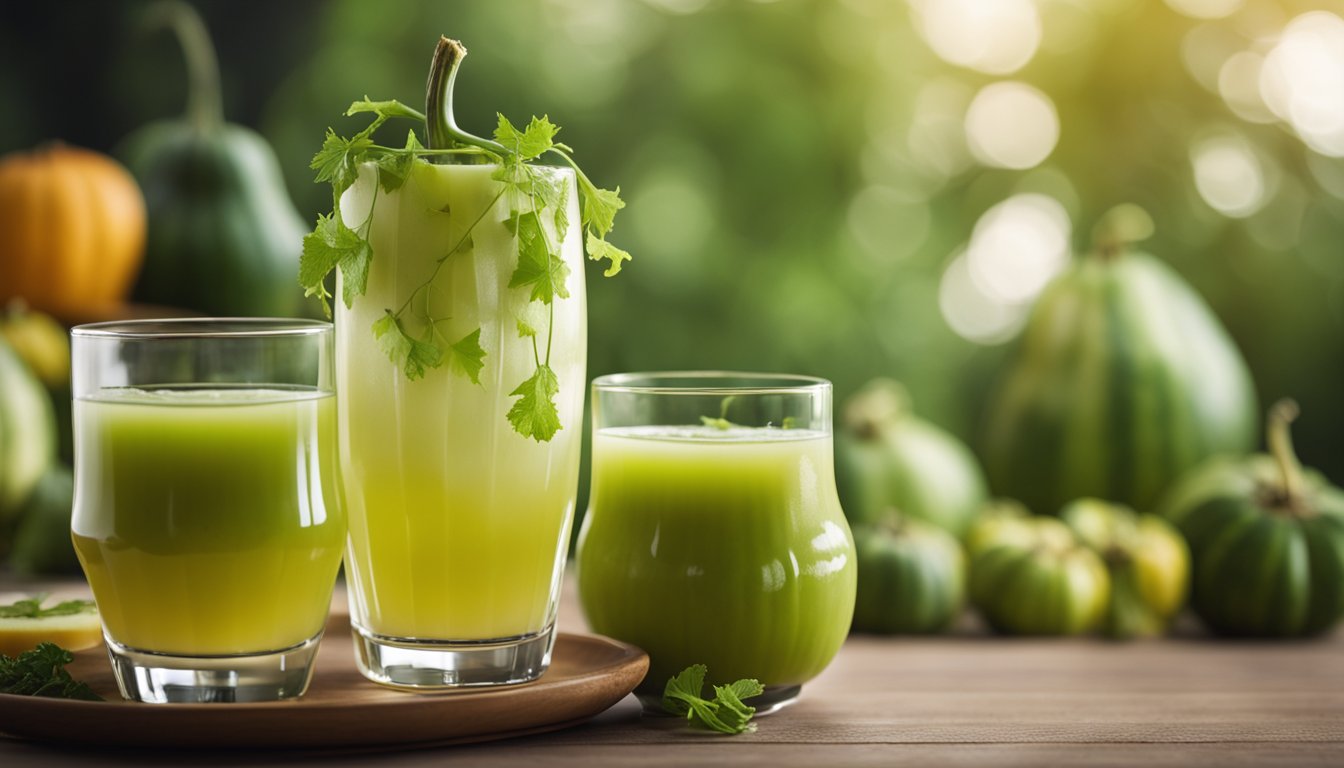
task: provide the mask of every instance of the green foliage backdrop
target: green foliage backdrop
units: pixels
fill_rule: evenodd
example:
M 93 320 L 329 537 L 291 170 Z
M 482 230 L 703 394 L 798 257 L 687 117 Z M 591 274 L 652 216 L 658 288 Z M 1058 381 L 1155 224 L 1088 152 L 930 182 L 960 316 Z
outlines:
M 1344 159 L 1312 151 L 1280 121 L 1246 119 L 1219 90 L 1220 66 L 1242 49 L 1263 56 L 1285 23 L 1315 8 L 1344 17 L 1344 3 L 1248 0 L 1226 19 L 1201 20 L 1173 9 L 1198 2 L 1027 0 L 1040 24 L 1034 52 L 1022 67 L 960 67 L 942 60 L 928 43 L 933 0 L 518 0 L 497 3 L 339 0 L 324 4 L 199 3 L 220 43 L 229 115 L 258 128 L 275 144 L 299 209 L 311 217 L 330 203 L 305 166 L 328 124 L 344 130 L 343 108 L 362 94 L 417 104 L 436 34 L 461 38 L 471 50 L 459 83 L 458 118 L 477 133 L 487 133 L 498 110 L 516 121 L 548 113 L 598 184 L 620 185 L 629 205 L 611 238 L 637 257 L 617 280 L 591 272 L 591 376 L 618 370 L 697 368 L 784 370 L 827 376 L 843 397 L 875 374 L 905 381 L 919 412 L 973 441 L 982 421 L 980 406 L 1012 324 L 973 341 L 949 325 L 945 277 L 988 210 L 1017 195 L 1042 194 L 1067 215 L 1065 241 L 1076 252 L 1088 249 L 1095 219 L 1117 203 L 1136 202 L 1154 215 L 1157 233 L 1144 247 L 1170 263 L 1207 298 L 1247 356 L 1263 403 L 1290 394 L 1304 406 L 1297 441 L 1305 462 L 1344 479 Z M 0 27 L 0 40 L 58 66 L 70 52 L 22 48 L 23 25 L 60 29 L 52 19 L 77 7 L 106 21 L 108 67 L 84 83 L 105 108 L 105 125 L 68 139 L 111 143 L 134 125 L 175 112 L 182 84 L 175 51 L 163 41 L 134 42 L 135 3 L 113 6 L 55 3 Z M 1023 169 L 989 167 L 967 140 L 962 118 L 977 92 L 998 80 L 1024 84 L 1042 94 L 1057 116 L 1058 138 L 1043 161 Z M 1195 161 L 1211 136 L 1250 158 L 1263 188 L 1255 213 L 1233 217 L 1214 209 L 1196 186 Z M 71 123 L 41 84 L 40 62 L 18 62 L 12 48 L 0 68 L 0 88 L 42 104 L 0 131 L 0 150 L 62 134 Z

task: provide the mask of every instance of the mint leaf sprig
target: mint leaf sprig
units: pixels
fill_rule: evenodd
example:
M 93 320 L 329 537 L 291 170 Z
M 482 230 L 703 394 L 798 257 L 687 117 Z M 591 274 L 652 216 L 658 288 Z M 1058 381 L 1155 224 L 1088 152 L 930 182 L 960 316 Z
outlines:
M 0 605 L 0 618 L 40 618 L 56 616 L 74 615 L 82 613 L 89 613 L 96 610 L 95 602 L 88 600 L 67 600 L 46 608 L 40 607 L 47 597 L 44 593 L 31 598 L 22 599 L 6 605 Z
M 0 693 L 7 694 L 96 701 L 101 701 L 102 697 L 94 693 L 86 684 L 72 679 L 65 666 L 73 661 L 74 657 L 70 652 L 50 642 L 42 642 L 34 649 L 21 653 L 15 659 L 0 653 Z M 64 603 L 47 610 L 61 610 Z M 45 613 L 44 615 L 65 615 L 65 613 Z M 78 614 L 82 609 L 65 612 Z
M 749 722 L 755 713 L 755 708 L 745 704 L 742 700 L 763 694 L 764 689 L 760 682 L 754 679 L 742 679 L 725 686 L 713 686 L 715 695 L 711 701 L 701 697 L 707 670 L 706 665 L 698 664 L 689 667 L 669 680 L 665 688 L 662 701 L 664 710 L 674 715 L 686 717 L 692 725 L 727 734 L 737 734 L 754 729 L 754 725 Z
M 374 101 L 366 97 L 351 104 L 345 115 L 373 114 L 370 124 L 348 139 L 330 129 L 310 165 L 319 183 L 330 183 L 333 192 L 332 213 L 319 216 L 314 230 L 304 238 L 298 278 L 307 296 L 317 296 L 329 317 L 331 297 L 324 280 L 336 269 L 342 276 L 342 300 L 348 309 L 366 290 L 370 264 L 375 256 L 368 237 L 380 194 L 394 192 L 406 182 L 415 163 L 430 160 L 498 165 L 491 177 L 500 183 L 500 192 L 480 211 L 459 241 L 440 257 L 429 277 L 396 309 L 387 308 L 371 329 L 385 353 L 411 381 L 442 365 L 478 384 L 486 353 L 480 344 L 480 327 L 455 340 L 444 336 L 440 326 L 450 318 L 450 308 L 431 306 L 429 289 L 442 268 L 451 258 L 474 250 L 473 232 L 502 198 L 507 202 L 509 215 L 503 222 L 516 242 L 517 262 L 508 287 L 527 290 L 529 301 L 546 306 L 547 325 L 544 344 L 535 325 L 518 320 L 519 337 L 532 340 L 534 373 L 509 393 L 517 399 L 506 416 L 516 432 L 539 442 L 549 441 L 561 429 L 556 402 L 559 379 L 550 365 L 554 325 L 554 300 L 568 298 L 569 267 L 560 256 L 560 246 L 570 226 L 568 208 L 571 191 L 565 177 L 533 162 L 552 154 L 574 170 L 584 244 L 590 260 L 609 262 L 603 276 L 616 276 L 631 254 L 605 240 L 623 203 L 617 190 L 598 188 L 574 161 L 572 148 L 554 139 L 561 129 L 546 117 L 535 117 L 521 130 L 499 113 L 492 140 L 475 136 L 456 126 L 453 110 L 453 85 L 466 49 L 456 41 L 441 37 L 431 67 L 424 114 L 396 100 Z M 366 216 L 354 227 L 348 226 L 340 213 L 340 197 L 357 181 L 361 164 L 372 163 L 379 174 Z M 373 133 L 392 118 L 423 122 L 427 147 L 411 128 L 401 149 L 377 144 Z M 542 223 L 548 215 L 558 240 L 554 243 Z

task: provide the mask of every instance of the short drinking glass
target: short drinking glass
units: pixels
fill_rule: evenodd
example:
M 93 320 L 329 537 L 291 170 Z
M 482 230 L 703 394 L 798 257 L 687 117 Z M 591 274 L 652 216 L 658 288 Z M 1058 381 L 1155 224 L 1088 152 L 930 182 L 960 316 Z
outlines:
M 665 682 L 688 665 L 706 664 L 710 683 L 721 684 L 754 677 L 766 686 L 764 695 L 746 702 L 767 713 L 794 700 L 802 684 L 824 670 L 847 636 L 854 604 L 856 572 L 854 545 L 838 501 L 834 479 L 831 425 L 831 385 L 825 380 L 784 374 L 685 373 L 605 375 L 593 383 L 592 496 L 579 541 L 578 576 L 582 605 L 593 630 L 643 647 L 651 657 L 650 672 L 636 692 L 648 710 L 657 710 Z
M 332 326 L 304 320 L 193 319 L 104 323 L 76 327 L 72 332 L 76 494 L 72 522 L 74 543 L 102 617 L 105 638 L 121 691 L 128 699 L 151 702 L 261 701 L 299 697 L 308 685 L 345 540 L 346 524 L 335 475 L 335 413 L 332 383 Z

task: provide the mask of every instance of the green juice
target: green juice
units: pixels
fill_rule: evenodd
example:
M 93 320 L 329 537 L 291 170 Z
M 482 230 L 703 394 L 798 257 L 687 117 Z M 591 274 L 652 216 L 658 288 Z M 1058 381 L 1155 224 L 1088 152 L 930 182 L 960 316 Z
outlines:
M 190 656 L 243 654 L 284 649 L 306 641 L 322 630 L 346 534 L 345 516 L 336 491 L 334 397 L 313 391 L 220 388 L 163 390 L 109 389 L 74 403 L 78 473 L 72 526 L 75 546 L 95 596 L 107 632 L 116 642 L 135 649 Z
M 349 226 L 369 219 L 367 234 L 375 253 L 365 292 L 350 307 L 337 303 L 335 321 L 341 470 L 350 523 L 347 565 L 353 622 L 365 634 L 415 641 L 473 641 L 536 635 L 553 623 L 575 501 L 582 428 L 587 333 L 580 220 L 576 194 L 569 194 L 569 228 L 559 252 L 571 271 L 566 282 L 569 294 L 548 308 L 531 301 L 527 288 L 508 287 L 517 259 L 517 243 L 507 224 L 513 202 L 502 194 L 492 165 L 433 165 L 416 162 L 405 184 L 394 192 L 378 191 L 376 170 L 367 165 L 340 203 Z M 443 315 L 435 326 L 445 339 L 457 339 L 477 328 L 485 354 L 478 384 L 445 364 L 412 381 L 389 358 L 370 329 L 387 310 L 408 305 L 408 328 L 423 334 L 421 312 Z M 516 400 L 511 390 L 531 375 L 553 324 L 549 358 L 558 382 L 557 408 L 562 427 L 549 442 L 538 442 L 514 432 L 506 415 Z M 520 320 L 540 330 L 540 344 L 518 332 Z M 444 258 L 470 232 L 471 247 Z M 548 216 L 543 216 L 550 237 L 559 240 Z M 573 190 L 573 172 L 559 171 Z
M 755 677 L 767 686 L 792 686 L 814 677 L 828 664 L 846 637 L 854 604 L 856 569 L 852 539 L 835 494 L 831 436 L 806 430 L 678 427 L 603 428 L 594 435 L 592 498 L 579 545 L 578 576 L 582 605 L 594 631 L 639 645 L 649 653 L 652 665 L 640 692 L 660 692 L 667 679 L 692 663 L 706 664 L 712 683 Z

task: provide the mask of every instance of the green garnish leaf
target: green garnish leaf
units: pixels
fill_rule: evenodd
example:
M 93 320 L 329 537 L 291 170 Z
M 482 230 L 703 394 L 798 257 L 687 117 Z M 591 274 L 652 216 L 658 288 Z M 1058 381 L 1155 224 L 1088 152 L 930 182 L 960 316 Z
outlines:
M 554 147 L 554 137 L 560 129 L 549 121 L 548 117 L 533 117 L 525 130 L 519 132 L 504 115 L 497 113 L 498 124 L 494 134 L 495 140 L 511 152 L 518 160 L 525 161 L 533 160 Z
M 557 375 L 547 364 L 541 363 L 532 376 L 509 394 L 519 397 L 506 416 L 517 433 L 540 442 L 548 441 L 561 429 L 555 397 L 559 390 Z
M 103 700 L 84 683 L 73 680 L 64 667 L 73 661 L 74 657 L 70 652 L 50 642 L 42 642 L 34 649 L 21 653 L 15 659 L 0 653 L 0 693 L 9 694 L 96 701 Z M 67 603 L 53 607 L 57 610 Z M 71 601 L 83 603 L 88 601 Z
M 337 216 L 320 215 L 315 230 L 304 237 L 300 265 L 299 279 L 307 296 L 318 295 L 326 308 L 329 295 L 324 284 L 325 277 L 333 268 L 340 267 L 344 279 L 342 297 L 347 307 L 352 306 L 354 298 L 365 291 L 369 266 L 372 258 L 372 250 L 368 242 L 346 226 Z
M 568 298 L 567 280 L 571 269 L 560 256 L 571 222 L 569 207 L 572 193 L 577 195 L 584 245 L 592 261 L 609 261 L 604 276 L 617 275 L 631 254 L 605 241 L 623 204 L 618 190 L 597 188 L 573 160 L 571 147 L 555 140 L 560 130 L 547 116 L 534 117 L 521 129 L 499 113 L 493 141 L 466 133 L 456 126 L 452 114 L 452 85 L 461 56 L 436 58 L 436 62 L 454 62 L 430 74 L 432 79 L 443 76 L 447 87 L 428 98 L 435 115 L 424 114 L 396 100 L 374 101 L 367 96 L 350 104 L 345 116 L 373 115 L 368 125 L 347 139 L 330 129 L 310 165 L 318 182 L 330 183 L 333 195 L 332 213 L 319 217 L 313 232 L 305 237 L 298 278 L 307 296 L 318 296 L 328 316 L 332 312 L 325 280 L 334 269 L 342 272 L 342 299 L 348 308 L 365 292 L 374 252 L 368 238 L 379 193 L 394 193 L 405 185 L 418 158 L 451 162 L 457 157 L 498 166 L 490 176 L 503 184 L 497 196 L 474 219 L 455 246 L 438 260 L 436 268 L 395 311 L 389 310 L 372 327 L 383 350 L 412 380 L 447 362 L 451 370 L 479 384 L 484 358 L 477 331 L 453 343 L 439 335 L 438 326 L 447 316 L 432 316 L 427 296 L 441 267 L 453 254 L 474 248 L 473 232 L 493 211 L 502 198 L 511 214 L 505 223 L 514 237 L 518 259 L 508 286 L 529 290 L 529 306 L 550 308 L 556 298 Z M 555 313 L 551 311 L 544 329 L 536 311 L 518 319 L 519 337 L 532 339 L 536 370 L 510 394 L 518 397 L 507 418 L 521 435 L 546 442 L 560 429 L 556 407 L 557 379 L 549 365 Z M 361 164 L 372 163 L 378 175 L 369 211 L 362 224 L 348 227 L 340 212 L 341 195 L 357 181 Z M 390 119 L 408 119 L 424 124 L 431 147 L 422 146 L 414 130 L 409 131 L 404 149 L 378 145 L 372 136 Z M 546 154 L 558 156 L 573 170 L 578 185 L 572 190 L 566 175 L 533 163 Z M 425 329 L 418 339 L 410 329 Z M 542 225 L 554 225 L 553 237 Z
M 550 172 L 546 169 L 535 168 L 531 166 L 524 166 L 530 175 L 527 183 L 526 192 L 532 198 L 534 206 L 538 210 L 550 209 L 553 213 L 553 222 L 556 226 L 557 237 L 562 241 L 568 226 L 568 216 L 566 210 L 568 202 L 568 183 L 563 176 Z
M 310 162 L 310 168 L 316 171 L 316 182 L 331 182 L 337 196 L 357 180 L 358 166 L 365 153 L 375 145 L 372 139 L 367 133 L 361 133 L 349 139 L 337 135 L 329 127 L 323 145 Z
M 68 600 L 47 608 L 42 608 L 41 604 L 45 599 L 45 595 L 40 595 L 32 598 L 22 599 L 7 605 L 0 605 L 0 618 L 39 618 L 57 616 L 73 615 L 92 612 L 96 610 L 96 606 L 93 601 L 85 600 Z
M 687 668 L 677 675 L 669 679 L 665 687 L 662 702 L 663 709 L 672 714 L 685 717 L 694 725 L 727 734 L 738 734 L 751 729 L 749 722 L 755 713 L 756 709 L 743 703 L 743 699 L 760 695 L 765 690 L 758 680 L 743 679 L 725 686 L 714 686 L 715 696 L 713 700 L 704 699 L 702 695 L 707 669 L 704 665 L 697 664 Z
M 363 99 L 352 103 L 344 114 L 348 117 L 363 113 L 374 113 L 378 118 L 380 123 L 390 118 L 405 118 L 420 121 L 426 120 L 424 114 L 396 100 L 372 101 L 366 95 Z
M 561 177 L 555 185 L 559 191 L 554 200 L 546 204 L 553 209 L 553 222 L 559 243 L 563 243 L 569 226 L 568 206 L 569 196 L 569 185 Z
M 703 425 L 721 430 L 727 430 L 738 425 L 728 420 L 727 415 L 729 409 L 732 403 L 736 400 L 736 396 L 732 395 L 723 398 L 720 403 L 720 413 L 718 417 L 700 416 Z
M 570 270 L 561 258 L 550 250 L 538 216 L 534 211 L 520 214 L 513 219 L 511 226 L 519 242 L 518 264 L 509 282 L 509 288 L 531 286 L 531 300 L 550 304 L 556 296 L 567 298 L 569 293 L 565 285 Z
M 375 162 L 378 168 L 380 185 L 385 192 L 391 192 L 401 187 L 409 175 L 412 165 L 417 159 L 415 153 L 424 149 L 412 128 L 408 133 L 404 154 L 390 154 L 379 156 Z
M 662 702 L 664 710 L 676 715 L 685 715 L 690 709 L 695 700 L 699 700 L 704 684 L 704 679 L 707 673 L 707 667 L 702 664 L 695 664 L 688 667 L 669 680 L 665 687 Z
M 589 232 L 586 245 L 590 260 L 599 261 L 603 259 L 610 259 L 610 264 L 603 274 L 607 277 L 611 277 L 621 272 L 622 262 L 631 260 L 631 254 L 609 243 L 593 233 Z
M 602 238 L 613 228 L 614 219 L 618 211 L 625 207 L 625 202 L 619 197 L 619 186 L 615 191 L 598 188 L 581 177 L 580 183 L 582 195 L 581 200 L 582 224 Z
M 480 344 L 481 329 L 477 328 L 473 331 L 448 347 L 448 356 L 450 368 L 454 371 L 464 375 L 476 384 L 480 383 L 479 376 L 484 364 L 485 351 Z
M 427 369 L 439 367 L 443 361 L 443 352 L 435 346 L 415 338 L 407 334 L 400 320 L 389 310 L 385 310 L 385 314 L 373 324 L 372 329 L 384 352 L 392 362 L 403 370 L 408 379 L 413 380 L 423 377 Z
M 742 679 L 725 686 L 714 686 L 715 694 L 715 701 L 719 706 L 718 713 L 720 721 L 733 728 L 735 732 L 741 732 L 747 729 L 747 725 L 756 712 L 755 708 L 743 703 L 743 699 L 761 695 L 764 691 L 763 685 L 755 679 Z

